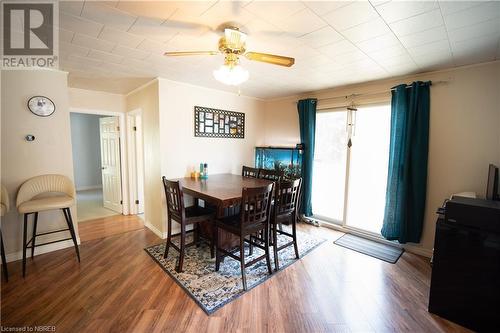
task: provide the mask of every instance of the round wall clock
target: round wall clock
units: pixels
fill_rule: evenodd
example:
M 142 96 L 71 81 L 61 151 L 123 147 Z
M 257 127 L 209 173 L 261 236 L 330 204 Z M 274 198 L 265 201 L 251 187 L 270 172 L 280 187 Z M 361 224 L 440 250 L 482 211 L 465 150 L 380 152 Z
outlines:
M 28 107 L 30 111 L 34 114 L 38 116 L 45 117 L 47 117 L 51 115 L 55 112 L 55 106 L 54 102 L 47 97 L 41 96 L 34 96 L 29 99 L 28 103 Z

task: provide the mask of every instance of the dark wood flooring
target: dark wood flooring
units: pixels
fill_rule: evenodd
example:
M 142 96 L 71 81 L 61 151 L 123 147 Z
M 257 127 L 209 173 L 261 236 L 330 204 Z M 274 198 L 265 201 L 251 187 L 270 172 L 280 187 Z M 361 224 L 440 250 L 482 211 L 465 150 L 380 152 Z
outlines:
M 329 240 L 299 261 L 210 316 L 206 315 L 195 303 L 142 249 L 162 241 L 146 228 L 82 242 L 80 249 L 82 260 L 78 264 L 73 247 L 28 259 L 26 279 L 21 278 L 21 262 L 9 263 L 10 281 L 1 285 L 1 323 L 3 327 L 46 325 L 55 326 L 56 332 L 347 332 L 353 331 L 376 332 L 462 332 L 463 328 L 427 312 L 430 269 L 427 259 L 405 252 L 395 266 L 335 245 Z M 327 229 L 301 225 L 300 230 L 333 240 L 343 234 Z

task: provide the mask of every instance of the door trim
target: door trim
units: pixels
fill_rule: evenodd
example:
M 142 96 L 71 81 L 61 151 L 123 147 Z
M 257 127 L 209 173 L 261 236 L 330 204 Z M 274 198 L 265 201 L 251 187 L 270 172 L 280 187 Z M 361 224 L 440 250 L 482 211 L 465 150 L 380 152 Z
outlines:
M 136 158 L 136 142 L 134 136 L 134 131 L 132 127 L 135 126 L 135 120 L 133 125 L 131 119 L 131 118 L 138 115 L 142 117 L 142 108 L 137 108 L 139 109 L 134 109 L 126 113 L 127 117 L 126 121 L 127 125 L 127 139 L 129 144 L 127 145 L 128 167 L 129 172 L 128 175 L 129 180 L 128 185 L 129 202 L 130 202 L 129 210 L 130 214 L 138 214 L 138 208 L 135 202 L 138 192 Z M 144 174 L 141 176 L 144 177 Z
M 70 107 L 69 109 L 70 113 L 78 113 L 99 115 L 106 116 L 114 116 L 118 117 L 119 121 L 120 131 L 120 156 L 121 178 L 121 182 L 122 202 L 123 200 L 122 209 L 122 215 L 129 215 L 128 186 L 128 170 L 127 157 L 125 128 L 125 113 L 114 111 L 95 109 L 80 108 Z

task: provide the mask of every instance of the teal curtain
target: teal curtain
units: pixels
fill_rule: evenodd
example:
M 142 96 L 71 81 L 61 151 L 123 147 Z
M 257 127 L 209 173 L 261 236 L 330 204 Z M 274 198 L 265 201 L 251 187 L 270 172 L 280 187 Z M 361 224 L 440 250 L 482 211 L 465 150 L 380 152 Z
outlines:
M 298 107 L 300 130 L 300 134 L 301 142 L 304 148 L 304 152 L 302 156 L 302 171 L 303 187 L 302 185 L 303 192 L 301 208 L 301 212 L 306 216 L 312 216 L 312 210 L 311 198 L 312 188 L 312 175 L 314 154 L 315 140 L 316 116 L 316 111 L 317 99 L 305 99 L 303 100 L 299 100 Z
M 386 239 L 397 240 L 401 243 L 412 242 L 416 243 L 420 242 L 425 209 L 427 173 L 430 105 L 430 88 L 431 82 L 419 82 L 414 82 L 408 87 L 405 83 L 392 88 L 390 146 L 388 176 L 386 192 L 386 204 L 383 225 L 381 233 Z

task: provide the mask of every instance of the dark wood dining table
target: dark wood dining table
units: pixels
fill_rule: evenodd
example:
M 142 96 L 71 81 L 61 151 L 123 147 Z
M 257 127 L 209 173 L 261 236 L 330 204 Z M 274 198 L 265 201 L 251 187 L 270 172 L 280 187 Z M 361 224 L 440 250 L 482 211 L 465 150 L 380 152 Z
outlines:
M 212 206 L 216 208 L 217 214 L 217 218 L 221 218 L 225 216 L 230 215 L 233 208 L 238 207 L 242 199 L 242 192 L 243 188 L 259 187 L 269 185 L 272 181 L 261 179 L 246 177 L 240 175 L 230 174 L 214 174 L 209 176 L 208 179 L 196 179 L 188 177 L 177 179 L 184 194 L 188 194 L 195 199 L 195 204 L 198 204 L 198 200 L 200 199 Z M 228 249 L 237 244 L 239 240 L 235 236 L 220 231 L 219 238 L 221 246 Z M 207 224 L 202 224 L 203 232 L 207 238 L 213 236 L 213 225 Z
M 242 199 L 242 189 L 245 188 L 259 187 L 268 185 L 273 182 L 268 180 L 246 177 L 240 175 L 228 174 L 216 174 L 209 175 L 208 179 L 194 179 L 189 177 L 177 179 L 183 192 L 190 195 L 196 199 L 201 199 L 209 203 L 217 208 L 217 217 L 224 217 L 225 212 L 228 208 L 239 205 Z

